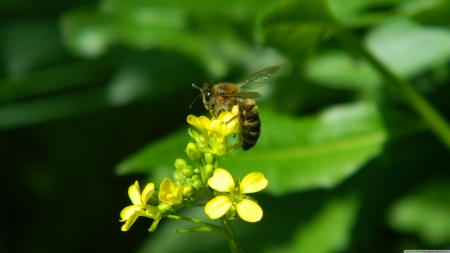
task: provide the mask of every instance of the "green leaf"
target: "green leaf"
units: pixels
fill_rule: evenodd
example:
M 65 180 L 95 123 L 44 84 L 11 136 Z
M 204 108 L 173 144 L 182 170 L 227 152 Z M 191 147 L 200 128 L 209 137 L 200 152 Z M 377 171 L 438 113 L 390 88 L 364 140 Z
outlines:
M 450 30 L 434 27 L 424 27 L 416 24 L 404 18 L 397 18 L 389 21 L 371 31 L 366 38 L 366 44 L 370 51 L 384 64 L 395 73 L 400 76 L 406 78 L 415 77 L 425 72 L 443 65 L 450 60 Z
M 41 69 L 53 64 L 64 62 L 67 55 L 64 49 L 57 26 L 49 19 L 35 19 L 18 18 L 14 19 L 6 19 L 1 23 L 0 28 L 1 39 L 0 52 L 2 59 L 2 63 L 1 72 L 9 76 L 16 77 L 31 71 Z M 3 13 L 8 13 L 7 9 L 2 8 Z M 15 11 L 10 10 L 11 14 Z
M 174 164 L 175 160 L 183 156 L 184 160 L 188 157 L 183 153 L 190 139 L 190 137 L 187 132 L 187 126 L 186 130 L 182 130 L 149 145 L 145 148 L 121 162 L 116 168 L 116 173 L 119 175 L 123 175 L 133 173 L 148 173 L 151 171 L 156 171 L 160 169 L 165 170 L 168 172 L 175 169 Z
M 256 146 L 248 151 L 238 151 L 227 155 L 219 162 L 219 166 L 231 171 L 233 175 L 242 177 L 250 172 L 259 171 L 264 173 L 270 182 L 267 190 L 275 194 L 285 194 L 296 191 L 314 188 L 331 188 L 353 174 L 369 160 L 381 153 L 386 136 L 379 114 L 375 105 L 370 102 L 359 102 L 357 103 L 333 107 L 315 116 L 305 118 L 298 120 L 272 112 L 263 108 L 259 111 L 262 122 L 262 134 Z M 119 164 L 117 170 L 117 174 L 144 173 L 160 168 L 173 170 L 172 165 L 176 158 L 181 156 L 185 147 L 190 139 L 184 130 L 151 145 Z
M 349 247 L 352 228 L 356 220 L 359 203 L 356 197 L 348 196 L 344 198 L 335 198 L 328 202 L 326 206 L 308 223 L 300 228 L 294 235 L 291 245 L 280 249 L 280 248 L 271 249 L 269 252 L 275 252 L 280 253 L 287 252 L 312 253 L 344 252 Z
M 259 21 L 261 26 L 265 26 L 276 25 L 280 23 L 312 23 L 328 25 L 334 22 L 334 19 L 328 9 L 328 6 L 326 2 L 321 0 L 316 1 L 300 0 L 295 1 L 286 1 L 275 4 L 266 10 L 266 12 L 262 14 Z
M 197 3 L 199 2 L 178 0 L 154 0 L 150 1 L 146 0 L 136 0 L 132 1 L 126 0 L 101 0 L 101 9 L 109 12 L 110 13 L 119 13 L 132 9 L 142 9 L 139 13 L 143 16 L 137 16 L 143 19 L 155 19 L 156 17 L 142 15 L 153 9 L 160 9 L 162 8 L 182 10 L 196 18 L 203 20 L 209 19 L 212 20 L 220 21 L 224 19 L 231 21 L 241 21 L 247 18 L 253 18 L 256 14 L 255 10 L 271 2 L 271 0 L 251 0 L 247 1 L 231 0 L 215 0 L 205 1 L 200 4 Z M 161 19 L 167 18 L 166 16 Z
M 431 246 L 438 246 L 450 243 L 450 184 L 441 180 L 437 180 L 429 183 L 417 191 L 398 200 L 391 208 L 389 216 L 389 222 L 391 227 L 402 232 L 409 233 L 413 233 L 418 235 Z
M 327 0 L 331 11 L 339 20 L 348 25 L 353 27 L 358 26 L 366 26 L 371 25 L 392 16 L 396 9 L 395 10 L 396 5 L 405 1 L 403 0 Z
M 254 171 L 263 172 L 269 180 L 267 190 L 274 194 L 281 194 L 315 188 L 332 188 L 353 174 L 372 158 L 380 154 L 384 143 L 387 137 L 377 107 L 371 102 L 364 101 L 351 104 L 332 107 L 314 116 L 300 119 L 295 119 L 261 108 L 260 113 L 262 124 L 261 136 L 256 146 L 247 152 L 239 151 L 226 156 L 220 166 L 229 170 L 235 175 L 241 176 Z
M 201 63 L 215 77 L 223 77 L 230 67 L 230 63 L 236 63 L 246 66 L 251 65 L 257 59 L 263 59 L 266 54 L 265 50 L 253 50 L 247 42 L 238 36 L 236 31 L 230 27 L 230 23 L 226 20 L 216 21 L 210 13 L 198 13 L 198 8 L 192 11 L 191 4 L 183 4 L 179 6 L 168 4 L 150 4 L 144 1 L 133 2 L 117 0 L 118 1 L 104 1 L 99 9 L 92 7 L 88 7 L 76 10 L 66 14 L 61 20 L 61 26 L 65 36 L 67 46 L 77 54 L 86 57 L 97 57 L 106 53 L 110 47 L 116 44 L 124 44 L 140 50 L 157 49 L 170 50 L 190 57 Z M 227 1 L 217 1 L 215 8 L 225 11 L 230 10 Z M 248 8 L 257 2 L 252 2 Z M 226 8 L 219 8 L 225 4 Z
M 379 88 L 381 84 L 381 79 L 377 72 L 371 67 L 367 61 L 360 59 L 351 58 L 349 54 L 343 51 L 330 51 L 318 55 L 307 62 L 306 71 L 307 75 L 311 80 L 316 82 L 316 83 L 335 88 L 358 90 L 375 90 Z
M 0 79 L 0 103 L 9 102 L 13 100 L 21 99 L 32 96 L 42 95 L 48 93 L 57 92 L 76 87 L 78 88 L 90 85 L 97 82 L 106 80 L 105 79 L 110 76 L 111 66 L 103 64 L 106 62 L 98 61 L 84 61 L 80 62 L 53 67 L 25 74 L 21 74 L 19 77 Z
M 0 130 L 32 124 L 40 123 L 55 119 L 73 116 L 101 109 L 110 106 L 110 102 L 104 96 L 105 92 L 105 88 L 92 88 L 84 91 L 49 97 L 49 98 L 35 100 L 24 102 L 9 104 L 0 107 Z
M 298 1 L 291 1 L 279 3 L 272 6 L 259 16 L 258 22 L 259 36 L 262 37 L 266 44 L 276 47 L 291 57 L 298 57 L 303 58 L 309 55 L 316 47 L 320 38 L 322 37 L 328 27 L 334 23 L 334 19 L 330 13 L 326 4 L 322 1 L 313 1 L 302 0 Z
M 413 20 L 420 23 L 427 25 L 436 26 L 445 26 L 450 27 L 450 21 L 448 15 L 450 12 L 450 2 L 446 0 L 441 0 L 439 1 L 423 1 L 423 5 L 430 8 L 423 8 L 412 16 Z

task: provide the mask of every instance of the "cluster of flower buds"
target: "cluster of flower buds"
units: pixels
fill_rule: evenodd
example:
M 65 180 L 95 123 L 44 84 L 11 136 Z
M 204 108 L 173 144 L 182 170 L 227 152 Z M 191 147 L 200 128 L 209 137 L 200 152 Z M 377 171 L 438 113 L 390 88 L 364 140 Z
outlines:
M 225 111 L 216 118 L 209 119 L 203 116 L 197 117 L 190 115 L 187 120 L 200 133 L 189 128 L 189 133 L 194 141 L 188 143 L 186 150 L 187 155 L 196 165 L 192 166 L 182 159 L 175 159 L 175 170 L 173 174 L 174 182 L 167 178 L 163 180 L 158 191 L 153 183 L 147 184 L 141 194 L 137 180 L 129 189 L 129 195 L 133 205 L 124 208 L 121 214 L 121 221 L 126 223 L 122 226 L 122 231 L 127 231 L 139 216 L 150 218 L 154 220 L 149 230 L 154 231 L 160 219 L 165 218 L 183 219 L 194 222 L 206 227 L 188 231 L 213 231 L 217 226 L 196 220 L 174 215 L 175 212 L 181 208 L 192 206 L 192 202 L 202 198 L 208 201 L 205 205 L 205 213 L 212 219 L 224 218 L 228 220 L 234 219 L 238 216 L 249 222 L 259 221 L 262 217 L 263 211 L 254 199 L 245 194 L 261 191 L 269 183 L 262 173 L 256 172 L 248 174 L 241 182 L 238 178 L 234 179 L 227 170 L 218 167 L 218 161 L 220 157 L 239 148 L 241 144 L 235 143 L 231 145 L 227 145 L 227 138 L 231 135 L 240 133 L 236 115 L 238 110 L 237 105 L 231 112 Z

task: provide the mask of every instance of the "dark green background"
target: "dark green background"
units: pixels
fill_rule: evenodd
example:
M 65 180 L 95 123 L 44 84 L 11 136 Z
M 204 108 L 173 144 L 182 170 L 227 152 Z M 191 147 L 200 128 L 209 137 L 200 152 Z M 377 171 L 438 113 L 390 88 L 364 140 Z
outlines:
M 171 176 L 176 158 L 188 159 L 184 152 L 188 141 L 186 116 L 207 114 L 199 99 L 190 107 L 199 92 L 191 84 L 201 85 L 205 82 L 236 81 L 271 64 L 281 66 L 281 71 L 265 86 L 259 89 L 263 96 L 258 102 L 262 124 L 262 134 L 256 148 L 227 155 L 219 164 L 240 178 L 252 171 L 262 171 L 270 182 L 264 192 L 253 195 L 265 211 L 263 220 L 255 224 L 234 221 L 237 236 L 245 252 L 401 252 L 405 249 L 442 249 L 450 247 L 450 160 L 445 138 L 427 127 L 438 121 L 424 119 L 430 112 L 420 115 L 399 84 L 385 81 L 385 74 L 367 61 L 367 54 L 374 56 L 390 72 L 404 80 L 444 119 L 449 118 L 450 44 L 449 1 L 376 0 L 280 1 L 261 0 L 241 1 L 154 1 L 146 0 L 58 1 L 39 1 L 7 0 L 0 3 L 0 187 L 1 193 L 0 252 L 228 252 L 225 237 L 218 233 L 175 234 L 173 230 L 196 226 L 182 222 L 162 220 L 154 233 L 147 232 L 151 221 L 140 217 L 128 232 L 120 232 L 119 212 L 131 203 L 127 195 L 127 188 L 137 180 L 143 185 L 151 180 L 158 186 L 162 178 Z M 201 209 L 182 210 L 181 214 L 206 219 Z

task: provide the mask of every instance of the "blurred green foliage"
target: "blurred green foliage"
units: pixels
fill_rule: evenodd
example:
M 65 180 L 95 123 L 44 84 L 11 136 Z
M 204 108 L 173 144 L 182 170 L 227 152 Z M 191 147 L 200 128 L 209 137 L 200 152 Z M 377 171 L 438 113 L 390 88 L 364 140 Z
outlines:
M 279 65 L 282 69 L 267 85 L 259 89 L 264 98 L 258 100 L 262 125 L 261 139 L 253 149 L 229 154 L 220 164 L 238 177 L 253 171 L 262 171 L 269 180 L 268 189 L 256 197 L 264 211 L 264 219 L 255 225 L 234 221 L 237 236 L 246 252 L 400 252 L 406 249 L 441 249 L 450 247 L 450 179 L 448 147 L 449 125 L 440 119 L 450 117 L 449 97 L 450 93 L 450 6 L 447 0 L 314 0 L 279 1 L 271 0 L 227 1 L 219 0 L 195 2 L 177 0 L 23 1 L 6 0 L 0 3 L 0 86 L 1 207 L 0 252 L 79 252 L 83 251 L 122 252 L 228 252 L 226 241 L 220 234 L 204 233 L 174 234 L 173 229 L 185 228 L 183 223 L 163 220 L 153 234 L 148 233 L 149 222 L 140 219 L 127 233 L 120 232 L 119 213 L 129 202 L 126 189 L 137 179 L 157 182 L 171 174 L 175 158 L 186 158 L 184 150 L 188 141 L 186 116 L 208 114 L 199 100 L 189 106 L 199 93 L 190 83 L 200 85 L 209 81 L 238 81 L 247 75 L 268 66 Z M 420 100 L 412 100 L 401 86 L 389 81 L 387 72 L 408 82 L 407 86 L 418 92 Z M 191 215 L 205 218 L 200 209 L 186 210 Z M 426 109 L 418 101 L 426 101 L 433 106 Z

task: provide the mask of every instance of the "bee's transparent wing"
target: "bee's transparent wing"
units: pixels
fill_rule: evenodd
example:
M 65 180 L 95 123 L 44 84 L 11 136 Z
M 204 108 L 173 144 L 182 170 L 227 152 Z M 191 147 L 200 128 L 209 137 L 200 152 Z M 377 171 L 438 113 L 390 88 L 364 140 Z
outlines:
M 249 98 L 253 99 L 254 98 L 259 98 L 262 96 L 257 92 L 239 92 L 241 93 L 233 94 L 225 94 L 226 97 L 234 97 L 245 98 Z
M 270 66 L 272 67 L 267 67 L 249 76 L 242 81 L 236 84 L 236 85 L 241 87 L 244 88 L 256 88 L 261 86 L 265 84 L 265 81 L 280 69 L 280 67 L 276 66 Z

